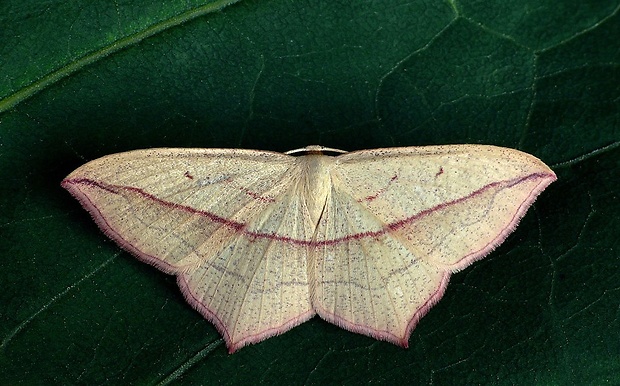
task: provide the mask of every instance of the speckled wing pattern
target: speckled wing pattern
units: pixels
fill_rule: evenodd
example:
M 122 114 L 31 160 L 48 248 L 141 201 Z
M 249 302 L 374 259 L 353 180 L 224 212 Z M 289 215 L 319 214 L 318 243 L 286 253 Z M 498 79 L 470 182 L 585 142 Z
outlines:
M 539 193 L 556 178 L 552 171 L 537 158 L 512 149 L 472 145 L 366 150 L 333 157 L 318 154 L 296 157 L 272 152 L 226 149 L 153 149 L 114 154 L 90 162 L 72 172 L 62 183 L 92 215 L 102 230 L 122 247 L 165 272 L 176 276 L 186 300 L 217 327 L 231 351 L 286 331 L 317 314 L 324 319 L 353 331 L 407 347 L 409 335 L 419 320 L 442 296 L 450 275 L 486 255 L 509 234 Z

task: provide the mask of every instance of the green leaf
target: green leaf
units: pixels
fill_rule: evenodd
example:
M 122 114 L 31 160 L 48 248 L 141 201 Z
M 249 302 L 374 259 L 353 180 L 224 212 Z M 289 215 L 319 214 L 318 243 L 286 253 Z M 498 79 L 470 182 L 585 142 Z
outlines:
M 48 2 L 11 0 L 0 3 L 0 203 L 0 384 L 273 384 L 399 384 L 620 384 L 620 252 L 620 103 L 619 1 L 507 2 L 367 1 L 148 1 L 119 2 L 97 1 Z M 280 336 L 228 355 L 218 332 L 185 302 L 174 279 L 135 259 L 101 234 L 86 212 L 58 185 L 64 176 L 81 164 L 105 154 L 146 147 L 239 147 L 284 151 L 312 144 L 349 149 L 452 143 L 483 143 L 518 148 L 539 157 L 554 168 L 560 179 L 546 190 L 506 242 L 484 260 L 453 276 L 445 296 L 413 331 L 408 350 L 340 329 L 316 318 Z

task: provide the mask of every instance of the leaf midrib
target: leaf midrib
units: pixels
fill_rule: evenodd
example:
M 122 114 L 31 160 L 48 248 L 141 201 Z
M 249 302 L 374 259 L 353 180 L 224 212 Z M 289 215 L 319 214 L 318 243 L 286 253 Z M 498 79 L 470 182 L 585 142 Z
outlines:
M 112 54 L 127 48 L 162 32 L 207 14 L 217 12 L 229 6 L 241 1 L 242 0 L 218 0 L 213 2 L 187 11 L 156 23 L 142 30 L 110 43 L 71 62 L 21 88 L 0 101 L 0 114 L 11 109 L 20 103 L 41 91 L 46 89 L 60 80 Z

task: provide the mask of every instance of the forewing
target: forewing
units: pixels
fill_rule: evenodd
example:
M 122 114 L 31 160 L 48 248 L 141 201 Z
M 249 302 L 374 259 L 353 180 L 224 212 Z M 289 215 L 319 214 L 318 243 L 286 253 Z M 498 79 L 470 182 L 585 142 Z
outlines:
M 386 232 L 397 238 L 418 258 L 453 271 L 460 270 L 488 253 L 506 238 L 535 199 L 557 177 L 546 165 L 531 155 L 512 149 L 479 145 L 455 145 L 408 148 L 380 149 L 350 153 L 339 157 L 333 172 L 336 183 L 348 188 L 351 199 L 377 217 L 377 224 L 361 231 L 366 232 Z
M 148 149 L 110 155 L 85 164 L 66 177 L 62 185 L 74 195 L 91 214 L 105 233 L 126 249 L 136 254 L 142 259 L 169 273 L 176 273 L 199 262 L 204 257 L 196 255 L 195 250 L 213 235 L 222 238 L 233 237 L 242 230 L 248 220 L 275 203 L 277 198 L 291 186 L 295 158 L 276 153 L 222 149 Z

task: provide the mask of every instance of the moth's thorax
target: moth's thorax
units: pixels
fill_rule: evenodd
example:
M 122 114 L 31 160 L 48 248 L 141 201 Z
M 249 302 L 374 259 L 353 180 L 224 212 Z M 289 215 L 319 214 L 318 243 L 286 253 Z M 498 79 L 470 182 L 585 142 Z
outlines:
M 307 205 L 311 220 L 313 224 L 317 224 L 322 212 L 328 195 L 331 188 L 330 168 L 336 158 L 320 154 L 311 154 L 298 157 L 298 160 L 302 175 L 302 179 L 300 188 L 303 189 L 304 197 L 307 197 Z

